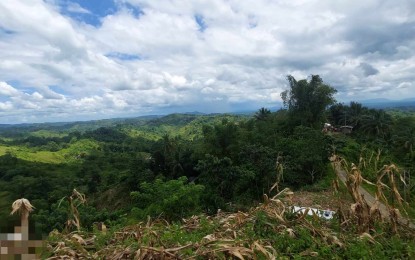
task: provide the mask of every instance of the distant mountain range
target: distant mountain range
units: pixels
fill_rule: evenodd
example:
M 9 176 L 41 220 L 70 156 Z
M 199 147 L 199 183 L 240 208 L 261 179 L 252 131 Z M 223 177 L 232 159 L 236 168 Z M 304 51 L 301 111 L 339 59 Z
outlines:
M 410 98 L 399 100 L 392 100 L 383 98 L 380 98 L 376 99 L 372 99 L 357 101 L 365 106 L 372 108 L 385 109 L 390 108 L 394 108 L 413 107 L 415 110 L 415 98 Z
M 120 125 L 141 126 L 145 125 L 150 126 L 158 126 L 162 124 L 173 125 L 184 125 L 200 117 L 211 118 L 222 115 L 246 116 L 250 114 L 246 113 L 205 113 L 194 111 L 195 112 L 174 113 L 166 115 L 149 115 L 126 118 L 118 118 L 95 120 L 86 121 L 64 122 L 29 123 L 15 124 L 0 124 L 0 132 L 23 131 L 31 132 L 41 130 L 68 131 L 81 131 L 94 130 L 101 127 L 112 127 Z
M 142 124 L 147 121 L 163 118 L 171 120 L 178 120 L 171 115 L 188 115 L 195 116 L 227 114 L 240 115 L 252 115 L 258 110 L 250 110 L 249 108 L 226 113 L 205 113 L 197 111 L 177 113 L 172 113 L 161 115 L 148 115 L 126 118 L 117 118 L 85 121 L 65 122 L 35 123 L 11 124 L 0 124 L 0 129 L 21 128 L 19 129 L 25 128 L 33 130 L 37 128 L 41 129 L 50 128 L 58 129 L 77 128 L 80 130 L 89 129 L 93 126 L 96 128 L 101 127 L 112 126 L 123 123 L 136 124 Z M 393 100 L 382 98 L 378 98 L 376 99 L 371 99 L 356 101 L 367 107 L 379 109 L 398 109 L 410 111 L 415 111 L 415 98 L 410 98 L 399 100 Z M 267 108 L 272 111 L 276 111 L 282 108 L 282 105 L 278 104 L 279 105 Z M 348 104 L 348 101 L 343 103 Z

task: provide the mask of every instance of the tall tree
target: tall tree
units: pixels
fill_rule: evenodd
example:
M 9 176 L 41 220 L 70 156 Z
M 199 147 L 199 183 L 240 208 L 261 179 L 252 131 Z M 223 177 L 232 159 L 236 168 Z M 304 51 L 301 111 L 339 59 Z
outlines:
M 361 121 L 363 133 L 364 132 L 367 134 L 378 138 L 385 139 L 390 132 L 392 127 L 393 122 L 392 117 L 383 110 L 370 109 L 368 114 L 367 114 L 363 116 Z
M 354 130 L 358 129 L 361 125 L 362 118 L 365 113 L 367 113 L 368 108 L 363 106 L 361 103 L 356 102 L 352 101 L 350 104 L 347 115 L 346 119 L 347 119 L 349 123 L 348 124 L 352 125 L 354 128 Z
M 331 123 L 335 125 L 340 125 L 344 124 L 345 119 L 344 114 L 345 116 L 348 107 L 341 103 L 337 103 L 329 107 L 328 111 L 328 116 L 327 116 Z
M 266 117 L 267 119 L 270 114 L 271 116 L 271 111 L 268 109 L 263 107 L 257 111 L 254 116 L 256 120 L 266 120 Z
M 412 165 L 415 158 L 415 117 L 403 117 L 397 119 L 393 127 L 393 136 L 394 146 L 393 148 L 399 157 L 407 160 Z
M 335 89 L 328 85 L 323 83 L 323 80 L 317 75 L 311 75 L 311 80 L 304 79 L 297 81 L 292 75 L 287 76 L 289 84 L 289 89 L 281 93 L 281 96 L 284 104 L 288 109 L 292 122 L 296 125 L 300 124 L 306 126 L 320 127 L 324 119 L 324 113 L 327 107 L 335 103 L 336 101 L 333 95 L 337 92 Z

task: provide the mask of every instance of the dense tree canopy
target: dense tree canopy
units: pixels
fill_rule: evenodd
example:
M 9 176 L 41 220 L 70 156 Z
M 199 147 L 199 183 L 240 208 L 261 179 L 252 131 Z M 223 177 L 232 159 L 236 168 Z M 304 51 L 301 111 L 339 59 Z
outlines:
M 81 221 L 86 228 L 92 228 L 93 222 L 104 221 L 110 225 L 143 220 L 149 215 L 155 217 L 162 215 L 172 221 L 202 211 L 212 215 L 220 209 L 231 211 L 243 209 L 261 200 L 275 183 L 279 182 L 278 187 L 302 189 L 316 185 L 328 175 L 328 157 L 335 150 L 356 162 L 366 154 L 373 157 L 380 150 L 385 154 L 386 162 L 395 160 L 406 167 L 405 171 L 409 173 L 415 171 L 415 122 L 413 114 L 393 114 L 389 111 L 370 109 L 353 101 L 349 105 L 335 103 L 334 95 L 336 91 L 315 74 L 308 79 L 297 80 L 288 75 L 289 88 L 281 95 L 287 108 L 275 112 L 263 107 L 251 116 L 211 115 L 174 115 L 136 122 L 132 119 L 124 123 L 84 126 L 80 132 L 78 127 L 43 130 L 14 128 L 0 133 L 0 191 L 0 229 L 12 220 L 9 214 L 10 203 L 21 196 L 30 199 L 37 209 L 32 215 L 43 233 L 48 233 L 53 228 L 63 229 L 68 216 L 68 202 L 64 200 L 74 188 L 87 195 L 88 204 L 79 206 Z M 352 135 L 322 133 L 321 128 L 326 119 L 335 126 L 350 125 L 354 127 Z M 415 189 L 413 185 L 406 189 L 415 194 Z
M 311 75 L 311 80 L 304 79 L 297 81 L 292 75 L 287 76 L 289 84 L 289 89 L 281 93 L 281 96 L 284 104 L 290 112 L 292 123 L 306 126 L 321 127 L 321 123 L 324 121 L 325 111 L 328 107 L 336 102 L 334 95 L 337 91 L 330 86 L 324 83 L 320 76 L 316 75 Z

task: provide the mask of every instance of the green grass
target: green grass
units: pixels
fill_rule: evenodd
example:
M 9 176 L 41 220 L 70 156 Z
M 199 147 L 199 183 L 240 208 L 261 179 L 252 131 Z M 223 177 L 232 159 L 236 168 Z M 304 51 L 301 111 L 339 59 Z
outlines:
M 322 178 L 313 184 L 312 185 L 308 185 L 304 187 L 302 187 L 302 190 L 315 192 L 328 190 L 332 188 L 332 181 L 336 178 L 336 174 L 333 168 L 330 163 L 328 165 L 327 163 L 326 173 Z
M 90 151 L 98 148 L 99 144 L 92 140 L 82 139 L 70 144 L 68 148 L 62 149 L 56 152 L 46 151 L 38 151 L 34 149 L 23 146 L 12 146 L 0 145 L 0 156 L 5 154 L 8 152 L 12 153 L 15 156 L 20 159 L 33 162 L 50 163 L 52 164 L 67 163 L 74 160 L 77 155 L 83 152 L 87 153 Z
M 32 149 L 24 147 L 18 146 L 0 146 L 0 156 L 5 154 L 8 152 L 12 153 L 15 156 L 20 159 L 22 159 L 28 161 L 35 162 L 50 163 L 55 164 L 64 162 L 64 157 L 59 152 L 37 151 L 33 151 Z
M 20 153 L 19 159 L 25 159 L 23 160 L 38 162 L 56 164 L 65 162 L 65 158 L 57 152 L 39 151 L 35 151 L 37 152 L 32 152 Z
M 86 152 L 93 150 L 95 150 L 99 147 L 99 143 L 93 140 L 87 139 L 82 139 L 74 142 L 70 144 L 68 148 L 61 149 L 61 150 L 56 153 L 58 153 L 64 156 L 75 156 L 79 154 L 79 153 Z
M 8 138 L 0 136 L 0 141 L 3 142 L 10 142 L 14 140 L 13 138 Z
M 38 137 L 42 137 L 46 138 L 57 137 L 59 138 L 67 136 L 69 134 L 58 132 L 46 130 L 39 130 L 37 131 L 31 132 L 30 135 Z
M 161 139 L 164 135 L 168 135 L 171 137 L 180 137 L 186 140 L 193 140 L 198 137 L 202 136 L 202 126 L 206 124 L 211 125 L 219 123 L 225 119 L 231 122 L 236 122 L 241 121 L 247 119 L 245 117 L 229 115 L 222 115 L 218 116 L 201 116 L 197 117 L 193 120 L 188 123 L 184 124 L 171 124 L 171 122 L 161 122 L 157 125 L 151 124 L 141 126 L 124 128 L 124 131 L 131 137 L 141 137 L 149 140 L 156 141 Z
M 0 156 L 4 155 L 4 153 L 5 155 L 7 151 L 10 151 L 10 147 L 8 146 L 6 146 L 0 145 Z
M 142 129 L 130 129 L 126 131 L 129 136 L 133 138 L 137 138 L 140 137 L 149 140 L 156 141 L 161 139 L 162 137 L 162 135 L 146 130 Z

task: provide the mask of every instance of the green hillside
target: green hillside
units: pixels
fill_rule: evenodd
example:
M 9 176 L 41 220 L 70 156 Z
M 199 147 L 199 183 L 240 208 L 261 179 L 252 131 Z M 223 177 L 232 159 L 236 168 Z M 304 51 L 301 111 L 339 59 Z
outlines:
M 405 218 L 414 219 L 415 186 L 414 165 L 415 126 L 414 113 L 408 112 L 402 113 L 371 109 L 354 102 L 348 105 L 336 103 L 332 95 L 336 92 L 315 75 L 311 80 L 291 81 L 292 88 L 283 95 L 287 108 L 274 112 L 262 107 L 252 116 L 219 114 L 214 115 L 173 114 L 168 116 L 104 120 L 87 122 L 2 126 L 0 133 L 0 233 L 11 232 L 19 217 L 10 216 L 10 206 L 15 199 L 26 198 L 36 207 L 30 217 L 30 224 L 37 238 L 44 238 L 55 229 L 48 241 L 55 248 L 62 241 L 70 247 L 60 252 L 48 249 L 47 255 L 69 254 L 69 249 L 83 256 L 102 256 L 107 251 L 116 254 L 116 250 L 126 250 L 131 254 L 143 246 L 149 252 L 182 258 L 195 256 L 224 258 L 257 255 L 291 258 L 318 256 L 326 258 L 334 254 L 344 258 L 409 258 L 414 255 L 413 239 L 395 217 L 383 222 L 360 215 L 373 207 L 358 200 L 350 185 L 331 188 L 336 182 L 329 158 L 336 154 L 352 178 L 366 184 L 356 184 L 379 196 L 391 212 L 400 211 Z M 338 192 L 335 199 L 311 203 L 307 195 L 296 201 L 300 205 L 320 207 L 323 202 L 337 212 L 336 219 L 328 222 L 296 216 L 289 213 L 290 201 L 268 200 L 286 187 L 298 194 L 308 192 L 327 197 L 327 193 Z M 146 233 L 140 241 L 127 239 L 131 229 Z M 95 235 L 92 249 L 81 249 L 87 245 L 79 239 L 89 239 Z M 351 133 L 341 133 L 343 125 L 353 126 Z M 77 232 L 81 247 L 73 241 L 73 231 Z M 107 226 L 107 233 L 100 233 L 97 224 Z M 187 248 L 165 251 L 169 248 L 179 248 L 190 244 Z M 356 228 L 362 223 L 366 223 L 363 230 Z M 328 121 L 332 127 L 322 129 Z M 118 237 L 125 231 L 127 237 Z M 360 207 L 363 211 L 349 210 Z

